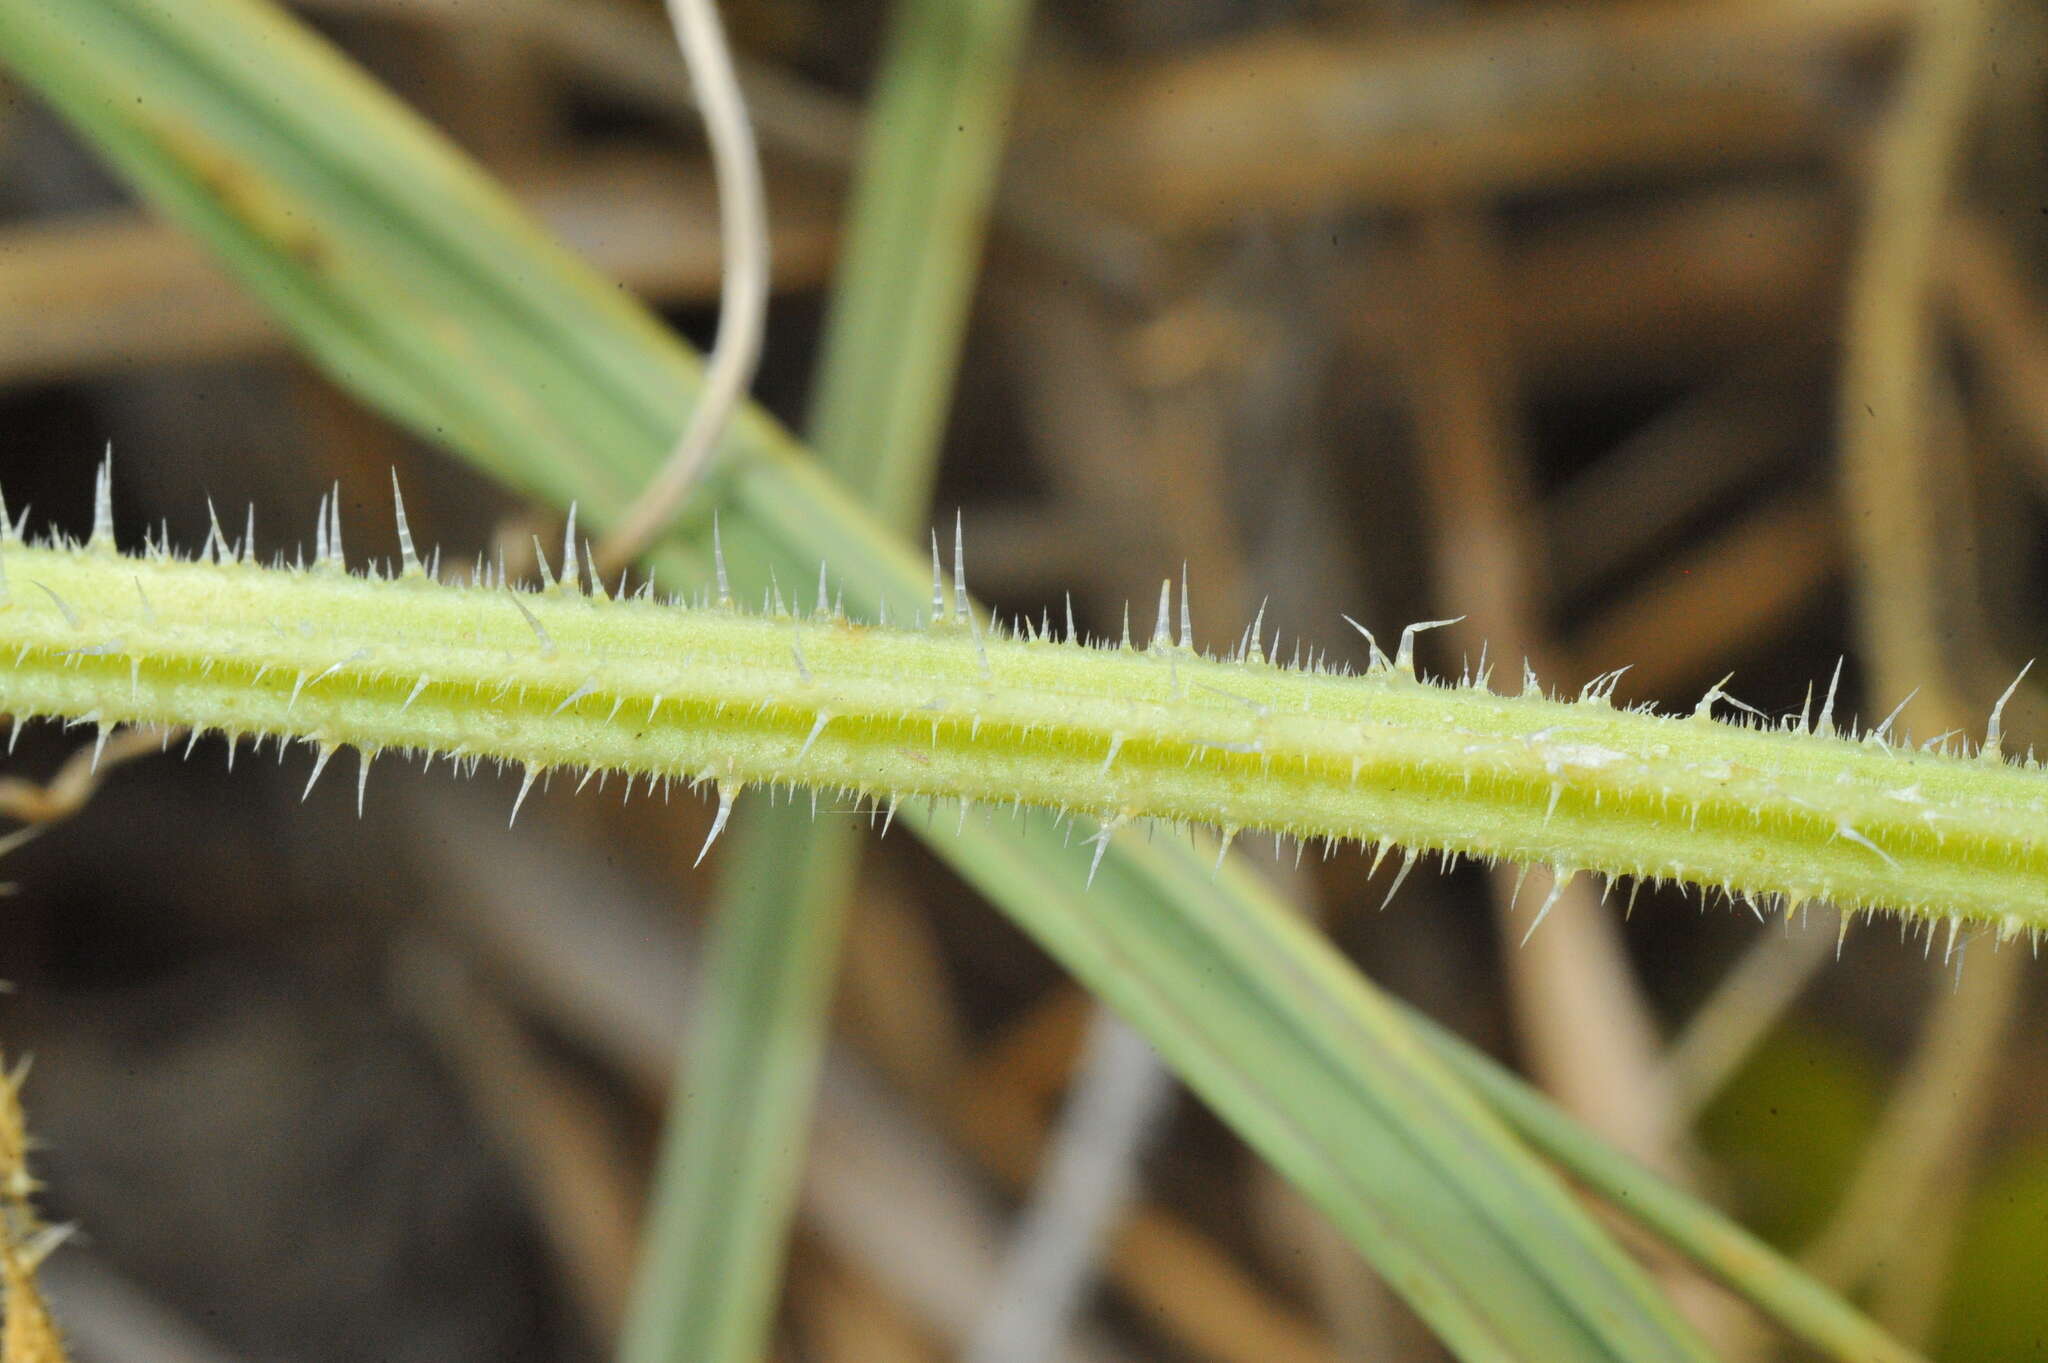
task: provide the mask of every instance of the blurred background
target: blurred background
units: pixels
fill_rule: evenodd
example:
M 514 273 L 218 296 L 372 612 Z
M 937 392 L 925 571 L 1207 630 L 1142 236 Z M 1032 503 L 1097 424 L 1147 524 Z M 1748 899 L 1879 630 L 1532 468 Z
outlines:
M 1074 608 L 1099 633 L 1186 562 L 1200 647 L 1228 648 L 1264 601 L 1268 628 L 1351 657 L 1340 611 L 1386 630 L 1462 612 L 1424 657 L 1437 672 L 1525 657 L 1560 691 L 1628 665 L 1616 697 L 1688 710 L 1715 680 L 1768 715 L 1799 711 L 1845 657 L 1836 711 L 1873 725 L 1918 686 L 1902 727 L 1975 734 L 2048 621 L 2048 13 L 2035 4 L 1922 6 L 1902 1 L 1047 0 L 1035 13 L 940 475 L 938 518 L 962 514 L 975 588 L 1006 613 Z M 0 769 L 14 815 L 70 817 L 6 859 L 0 1040 L 37 1060 L 27 1097 L 51 1214 L 83 1232 L 48 1268 L 59 1308 L 126 1358 L 596 1360 L 615 1336 L 709 879 L 689 871 L 710 811 L 555 788 L 505 832 L 512 783 L 380 766 L 359 822 L 347 779 L 301 794 L 309 756 L 225 764 L 217 740 L 183 764 L 148 747 L 99 781 L 51 787 L 81 740 L 37 725 Z M 1874 928 L 1762 927 L 1746 912 L 1645 891 L 1629 916 L 1573 896 L 1524 948 L 1483 870 L 1411 878 L 1382 912 L 1393 870 L 1349 854 L 1297 864 L 1289 848 L 1269 869 L 1371 976 L 1516 1064 L 1612 1141 L 1708 1194 L 1944 1360 L 2048 1357 L 2048 1068 L 2033 961 Z M 419 536 L 462 563 L 558 525 L 376 417 L 316 374 L 199 251 L 137 206 L 48 111 L 13 87 L 0 114 L 0 486 L 36 527 L 87 528 L 93 465 L 111 440 L 124 544 L 159 524 L 188 549 L 253 503 L 264 554 L 309 541 L 316 501 L 338 479 L 353 549 L 384 555 L 393 467 Z M 775 1356 L 787 1360 L 944 1360 L 989 1308 L 1002 1245 L 1053 1134 L 1091 1022 L 1086 996 L 916 843 L 898 834 L 865 856 Z M 295 8 L 471 151 L 565 239 L 708 345 L 720 279 L 716 196 L 660 7 L 631 0 L 304 0 Z M 1138 1052 L 1110 1088 L 1145 1095 L 1103 1149 L 1131 1178 L 1063 1358 L 1285 1363 L 1444 1356 L 1331 1230 Z M 776 287 L 759 397 L 793 424 L 802 416 L 866 93 L 891 19 L 880 0 L 731 0 L 726 6 L 768 174 Z M 1673 1284 L 1734 1357 L 1783 1357 L 1731 1302 L 1673 1271 Z M 2024 688 L 2006 711 L 2009 751 L 2048 737 L 2047 710 Z

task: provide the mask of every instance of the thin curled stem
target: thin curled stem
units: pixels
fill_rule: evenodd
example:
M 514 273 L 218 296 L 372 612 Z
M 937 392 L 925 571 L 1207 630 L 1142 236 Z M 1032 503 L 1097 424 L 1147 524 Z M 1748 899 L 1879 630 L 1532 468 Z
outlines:
M 723 267 L 719 324 L 703 387 L 671 454 L 595 552 L 597 565 L 608 577 L 636 559 L 669 524 L 704 471 L 758 367 L 764 337 L 771 268 L 763 174 L 748 112 L 714 0 L 668 0 L 668 11 L 680 43 L 704 119 L 718 187 Z

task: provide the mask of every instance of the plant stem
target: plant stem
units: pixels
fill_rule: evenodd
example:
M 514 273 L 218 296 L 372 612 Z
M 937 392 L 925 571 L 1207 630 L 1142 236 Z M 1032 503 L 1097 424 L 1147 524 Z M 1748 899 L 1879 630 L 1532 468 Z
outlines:
M 1896 747 L 1794 722 L 1751 727 L 1714 721 L 1614 709 L 1598 692 L 1571 701 L 1417 682 L 1408 645 L 1361 676 L 1199 656 L 1161 629 L 1147 648 L 1088 647 L 980 625 L 965 611 L 922 629 L 881 629 L 840 618 L 598 600 L 561 584 L 544 593 L 349 576 L 331 558 L 304 570 L 116 555 L 111 548 L 11 545 L 3 556 L 14 604 L 0 614 L 0 710 L 111 725 L 126 721 L 305 739 L 327 753 L 343 745 L 523 764 L 529 782 L 554 769 L 625 772 L 639 779 L 715 784 L 726 800 L 746 785 L 795 786 L 869 801 L 880 811 L 912 798 L 1043 806 L 1116 824 L 1145 818 L 1471 856 L 1695 885 L 1757 904 L 1829 899 L 1848 911 L 1891 910 L 1932 922 L 1982 921 L 2009 933 L 2048 927 L 2048 778 L 2038 765 Z

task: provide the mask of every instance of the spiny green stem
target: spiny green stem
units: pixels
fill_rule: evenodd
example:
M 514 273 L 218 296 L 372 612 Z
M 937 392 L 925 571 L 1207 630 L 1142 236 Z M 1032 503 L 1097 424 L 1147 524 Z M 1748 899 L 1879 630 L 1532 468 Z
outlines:
M 1759 905 L 1829 899 L 1844 908 L 1989 923 L 2004 933 L 2048 928 L 2048 776 L 2035 761 L 1999 761 L 1995 734 L 1977 756 L 1890 747 L 1882 734 L 1838 737 L 1825 709 L 1816 724 L 1723 723 L 1709 714 L 1716 692 L 1687 718 L 1616 709 L 1597 688 L 1573 702 L 1416 680 L 1410 638 L 1362 676 L 1266 663 L 1254 643 L 1230 660 L 1200 656 L 1162 622 L 1147 648 L 1099 647 L 983 627 L 962 611 L 915 630 L 859 625 L 832 612 L 763 614 L 584 595 L 570 579 L 541 592 L 437 582 L 415 569 L 393 580 L 347 574 L 331 539 L 309 568 L 264 568 L 215 550 L 208 561 L 122 556 L 102 534 L 85 546 L 7 543 L 0 556 L 11 591 L 0 614 L 0 710 L 77 722 L 161 724 L 310 741 L 319 751 L 395 749 L 523 764 L 527 783 L 557 768 L 717 786 L 723 807 L 745 785 L 787 786 L 865 799 L 886 812 L 915 797 L 1043 806 L 1116 825 L 1144 818 L 1395 847 L 1704 886 Z

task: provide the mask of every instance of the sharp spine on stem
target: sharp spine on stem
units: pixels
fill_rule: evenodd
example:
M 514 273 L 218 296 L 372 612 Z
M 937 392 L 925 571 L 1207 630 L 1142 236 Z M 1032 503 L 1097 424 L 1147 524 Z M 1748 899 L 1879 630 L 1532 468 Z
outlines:
M 391 477 L 397 538 L 400 551 L 402 578 L 418 578 L 424 576 L 424 571 L 418 556 L 406 513 L 395 465 L 391 471 Z
M 92 523 L 86 548 L 108 552 L 115 550 L 112 502 L 112 447 L 109 441 L 102 461 L 96 474 Z
M 955 540 L 954 544 L 953 617 L 956 623 L 967 623 L 972 615 L 964 562 L 964 526 L 962 513 L 956 509 Z

